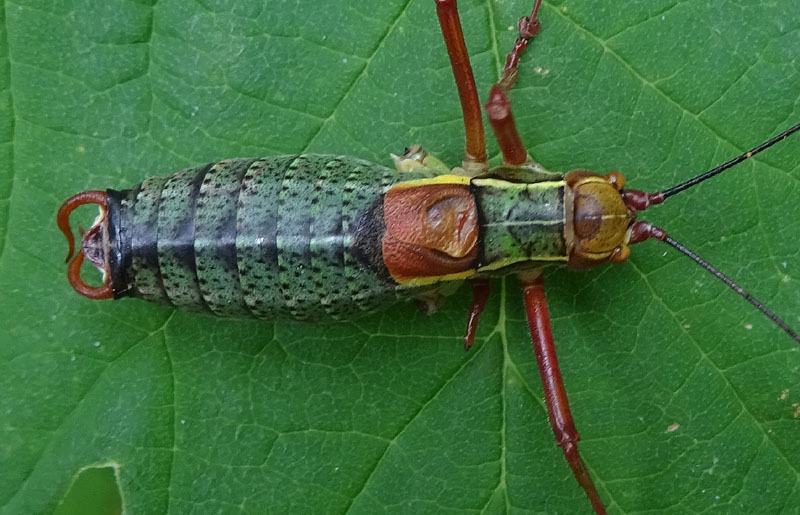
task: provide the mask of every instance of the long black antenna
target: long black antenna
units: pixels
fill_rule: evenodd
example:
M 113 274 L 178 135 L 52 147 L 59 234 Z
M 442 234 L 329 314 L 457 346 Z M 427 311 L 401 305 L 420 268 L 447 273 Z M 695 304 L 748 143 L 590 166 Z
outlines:
M 756 299 L 748 292 L 706 261 L 680 243 L 668 236 L 663 241 L 668 244 L 694 261 L 704 269 L 719 279 L 736 292 L 743 297 L 772 321 L 797 342 L 800 343 L 800 335 L 792 329 L 780 318 L 771 311 L 762 303 Z
M 661 195 L 664 199 L 681 192 L 740 163 L 788 137 L 792 134 L 800 130 L 800 124 L 798 124 L 756 147 L 727 162 L 704 173 L 687 181 L 661 192 Z
M 754 306 L 798 343 L 800 343 L 800 335 L 790 327 L 780 318 L 771 311 L 762 303 L 756 299 L 748 292 L 716 268 L 683 245 L 672 238 L 662 229 L 643 221 L 638 221 L 631 228 L 630 244 L 639 243 L 648 239 L 654 239 L 665 242 L 692 260 L 705 270 L 719 279 Z

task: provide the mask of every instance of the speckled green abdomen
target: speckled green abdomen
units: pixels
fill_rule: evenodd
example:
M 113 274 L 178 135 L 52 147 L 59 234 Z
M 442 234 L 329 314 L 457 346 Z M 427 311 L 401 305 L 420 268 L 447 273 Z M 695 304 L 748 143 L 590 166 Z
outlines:
M 390 276 L 381 256 L 381 240 L 384 230 L 382 198 L 386 188 L 401 179 L 395 170 L 350 157 L 322 155 L 292 155 L 253 159 L 232 159 L 180 171 L 168 177 L 154 177 L 129 190 L 109 191 L 110 234 L 115 251 L 110 258 L 112 276 L 115 297 L 132 296 L 181 308 L 224 316 L 249 316 L 266 319 L 292 318 L 301 320 L 346 318 L 385 307 L 400 298 L 408 298 L 419 290 L 399 286 Z

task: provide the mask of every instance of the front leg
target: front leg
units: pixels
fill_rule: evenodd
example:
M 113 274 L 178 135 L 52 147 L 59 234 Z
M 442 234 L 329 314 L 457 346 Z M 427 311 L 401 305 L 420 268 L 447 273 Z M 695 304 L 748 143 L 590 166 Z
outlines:
M 580 438 L 574 424 L 554 345 L 542 277 L 539 275 L 534 278 L 521 277 L 524 295 L 527 317 L 541 380 L 543 386 L 548 414 L 557 444 L 562 450 L 575 478 L 584 490 L 597 514 L 606 514 L 605 508 L 589 473 L 579 453 L 577 444 Z

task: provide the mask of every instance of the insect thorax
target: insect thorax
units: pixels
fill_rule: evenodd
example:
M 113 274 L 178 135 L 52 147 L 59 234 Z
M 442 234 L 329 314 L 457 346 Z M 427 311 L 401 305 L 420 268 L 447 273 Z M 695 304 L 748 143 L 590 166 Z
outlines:
M 471 181 L 479 213 L 481 241 L 478 266 L 478 272 L 491 275 L 504 273 L 511 269 L 534 267 L 553 262 L 567 262 L 567 251 L 565 237 L 566 220 L 565 199 L 565 181 L 553 180 L 531 183 L 512 182 L 494 178 L 478 179 Z

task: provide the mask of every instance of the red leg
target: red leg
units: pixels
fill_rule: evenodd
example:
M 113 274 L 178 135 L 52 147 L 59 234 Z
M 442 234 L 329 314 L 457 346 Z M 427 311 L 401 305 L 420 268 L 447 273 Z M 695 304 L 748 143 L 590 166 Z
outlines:
M 588 471 L 579 453 L 577 444 L 580 439 L 574 424 L 558 362 L 550 325 L 548 310 L 541 276 L 531 280 L 522 279 L 527 316 L 538 366 L 544 390 L 548 414 L 557 444 L 561 447 L 567 461 L 576 479 L 584 490 L 597 514 L 606 514 L 605 508 Z
M 480 103 L 457 9 L 456 0 L 435 0 L 436 4 L 438 17 L 451 63 L 452 68 L 462 107 L 466 137 L 466 145 L 463 162 L 463 166 L 466 171 L 476 175 L 487 169 L 487 162 L 485 146 L 485 140 Z
M 485 106 L 489 119 L 502 152 L 504 163 L 508 165 L 520 165 L 530 161 L 529 156 L 517 131 L 511 110 L 511 103 L 508 97 L 508 93 L 515 82 L 517 77 L 519 59 L 531 39 L 538 34 L 541 24 L 537 16 L 542 0 L 536 0 L 530 17 L 523 17 L 518 22 L 519 35 L 511 52 L 507 55 L 505 66 L 499 81 L 490 90 L 489 100 Z
M 467 327 L 464 337 L 464 344 L 465 350 L 469 350 L 473 346 L 476 332 L 480 316 L 488 300 L 490 291 L 489 280 L 485 279 L 474 279 L 470 281 L 473 294 L 473 300 L 469 311 Z
M 489 119 L 502 153 L 504 163 L 508 165 L 521 165 L 529 161 L 529 155 L 517 131 L 511 110 L 511 104 L 506 93 L 498 83 L 491 88 L 489 101 L 485 106 Z

